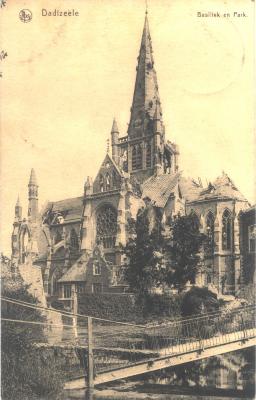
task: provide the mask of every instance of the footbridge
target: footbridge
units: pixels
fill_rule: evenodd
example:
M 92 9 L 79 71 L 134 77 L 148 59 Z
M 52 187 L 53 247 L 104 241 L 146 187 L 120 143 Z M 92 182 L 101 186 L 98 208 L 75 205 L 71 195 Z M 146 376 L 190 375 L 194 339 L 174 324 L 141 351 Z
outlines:
M 36 343 L 37 347 L 44 346 L 66 348 L 77 353 L 80 360 L 81 370 L 85 373 L 75 377 L 72 368 L 66 374 L 68 380 L 65 385 L 65 389 L 73 389 L 92 388 L 98 385 L 147 373 L 242 349 L 256 345 L 255 304 L 233 309 L 222 309 L 216 312 L 191 316 L 190 318 L 174 320 L 163 323 L 142 325 L 115 321 L 50 309 L 13 299 L 1 297 L 3 303 L 21 310 L 25 307 L 41 309 L 44 316 L 50 314 L 51 318 L 47 318 L 43 321 L 2 318 L 5 323 L 24 324 L 28 326 L 44 325 L 45 332 L 43 336 L 48 338 L 48 343 L 44 341 Z M 56 314 L 56 318 L 52 317 Z
M 128 324 L 115 323 L 89 317 L 87 332 L 87 339 L 84 347 L 87 359 L 87 374 L 66 383 L 66 389 L 76 389 L 88 387 L 135 376 L 206 358 L 256 345 L 255 304 L 233 310 L 227 310 L 193 317 L 156 325 L 155 324 L 144 326 Z

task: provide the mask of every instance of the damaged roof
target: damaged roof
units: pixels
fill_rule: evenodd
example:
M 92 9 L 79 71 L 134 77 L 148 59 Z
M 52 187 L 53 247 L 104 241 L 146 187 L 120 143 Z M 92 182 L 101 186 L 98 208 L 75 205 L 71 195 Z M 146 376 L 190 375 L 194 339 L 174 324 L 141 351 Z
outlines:
M 45 214 L 46 216 L 47 212 L 53 214 L 51 215 L 57 214 L 59 213 L 64 219 L 63 223 L 70 222 L 78 220 L 81 220 L 83 211 L 83 197 L 81 196 L 82 197 L 71 198 L 54 202 L 49 202 L 44 212 L 44 216 Z M 52 219 L 51 218 L 51 223 L 55 223 L 56 222 Z
M 175 174 L 165 174 L 161 175 L 153 176 L 146 180 L 142 186 L 142 198 L 150 198 L 156 207 L 164 208 L 170 196 L 174 191 L 180 176 L 180 172 Z
M 233 199 L 243 201 L 247 201 L 247 199 L 242 195 L 233 182 L 226 173 L 223 172 L 222 176 L 218 177 L 217 178 L 213 183 L 209 183 L 208 187 L 206 189 L 202 190 L 198 199 L 198 200 L 219 199 Z

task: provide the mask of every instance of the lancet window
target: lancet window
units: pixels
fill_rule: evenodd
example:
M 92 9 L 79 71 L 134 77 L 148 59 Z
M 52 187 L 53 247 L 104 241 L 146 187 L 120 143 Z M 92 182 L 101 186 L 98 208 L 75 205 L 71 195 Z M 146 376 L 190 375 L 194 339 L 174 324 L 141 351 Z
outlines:
M 222 249 L 225 250 L 231 250 L 232 244 L 232 221 L 231 214 L 229 210 L 225 210 L 222 217 Z
M 146 167 L 149 168 L 151 167 L 151 144 L 149 143 L 147 143 L 146 148 Z
M 96 231 L 97 241 L 103 244 L 103 247 L 107 249 L 108 248 L 113 248 L 115 245 L 117 230 L 117 213 L 115 209 L 112 207 L 107 205 L 102 207 L 99 211 L 97 215 L 96 222 Z
M 206 221 L 206 232 L 208 239 L 209 250 L 212 252 L 214 251 L 214 216 L 212 212 L 210 212 L 207 214 Z

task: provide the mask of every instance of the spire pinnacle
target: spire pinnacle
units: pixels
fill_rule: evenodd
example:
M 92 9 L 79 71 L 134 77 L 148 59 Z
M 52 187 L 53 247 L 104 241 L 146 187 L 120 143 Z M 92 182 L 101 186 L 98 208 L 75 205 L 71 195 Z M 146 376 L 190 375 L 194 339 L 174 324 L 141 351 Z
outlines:
M 33 167 L 31 170 L 31 171 L 29 183 L 29 185 L 33 185 L 37 186 L 37 181 L 35 171 Z
M 20 199 L 18 194 L 16 205 L 16 207 L 20 207 Z
M 161 115 L 161 111 L 156 72 L 154 66 L 153 52 L 149 28 L 147 7 L 146 9 L 145 18 L 141 42 L 138 60 L 136 80 L 131 111 L 131 115 L 128 130 L 128 136 L 132 137 L 143 136 L 146 132 L 148 128 L 150 120 L 153 120 L 155 114 L 156 104 L 158 101 Z
M 111 131 L 111 133 L 119 133 L 118 127 L 117 124 L 116 120 L 114 117 Z

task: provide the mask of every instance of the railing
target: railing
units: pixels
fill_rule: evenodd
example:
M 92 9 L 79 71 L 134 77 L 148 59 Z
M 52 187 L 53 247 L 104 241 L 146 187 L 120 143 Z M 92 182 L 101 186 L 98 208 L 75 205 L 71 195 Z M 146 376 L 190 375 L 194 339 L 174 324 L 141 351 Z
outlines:
M 53 310 L 12 299 L 2 298 L 5 304 L 10 304 L 16 307 L 27 307 L 40 309 L 46 314 L 50 313 L 50 317 L 44 322 L 11 320 L 7 319 L 5 323 L 45 324 L 46 336 L 51 345 L 69 346 L 79 350 L 80 360 L 84 369 L 88 387 L 93 387 L 94 376 L 145 362 L 149 365 L 155 361 L 167 357 L 195 352 L 200 353 L 208 349 L 217 347 L 236 342 L 245 342 L 256 337 L 255 320 L 255 304 L 231 310 L 227 309 L 207 314 L 198 315 L 161 324 L 153 324 L 143 325 L 121 322 L 66 312 Z M 57 313 L 58 319 L 61 315 L 62 324 L 52 317 Z

